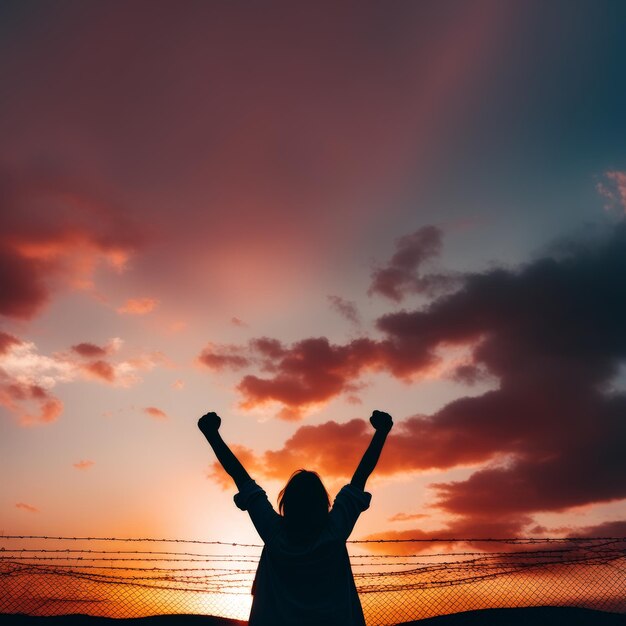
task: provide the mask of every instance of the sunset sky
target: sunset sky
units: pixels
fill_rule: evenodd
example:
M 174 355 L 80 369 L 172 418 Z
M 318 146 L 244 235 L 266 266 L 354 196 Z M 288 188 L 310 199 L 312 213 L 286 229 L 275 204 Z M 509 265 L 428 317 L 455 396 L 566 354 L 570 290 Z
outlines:
M 374 498 L 352 537 L 626 535 L 626 137 L 626 4 L 612 1 L 258 2 L 18 0 L 0 4 L 0 530 L 5 534 L 138 536 L 256 541 L 252 523 L 233 504 L 234 485 L 215 469 L 213 453 L 195 426 L 199 416 L 213 409 L 223 417 L 222 435 L 274 501 L 287 476 L 299 466 L 320 471 L 332 495 L 349 479 L 372 433 L 367 419 L 374 408 L 391 412 L 396 424 L 369 488 Z

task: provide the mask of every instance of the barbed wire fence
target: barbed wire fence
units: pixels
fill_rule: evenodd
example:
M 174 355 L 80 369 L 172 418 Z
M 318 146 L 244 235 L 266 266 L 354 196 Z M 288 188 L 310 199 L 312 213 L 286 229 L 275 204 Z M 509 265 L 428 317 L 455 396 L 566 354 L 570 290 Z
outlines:
M 349 541 L 348 545 L 356 583 L 368 626 L 392 624 L 473 609 L 546 605 L 583 607 L 626 613 L 626 538 L 597 537 L 593 538 L 421 539 Z M 0 535 L 0 614 L 56 615 L 74 613 L 123 618 L 162 614 L 204 614 L 246 620 L 251 606 L 250 590 L 262 546 L 218 541 L 139 538 L 34 536 Z

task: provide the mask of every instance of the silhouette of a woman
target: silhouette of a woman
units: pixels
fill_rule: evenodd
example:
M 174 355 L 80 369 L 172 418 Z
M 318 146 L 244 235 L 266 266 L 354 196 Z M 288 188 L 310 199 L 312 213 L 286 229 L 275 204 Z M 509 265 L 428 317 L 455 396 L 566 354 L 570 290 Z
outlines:
M 279 515 L 272 507 L 264 490 L 255 483 L 219 434 L 221 419 L 216 413 L 210 412 L 201 417 L 198 424 L 225 470 L 234 480 L 239 490 L 233 499 L 239 508 L 247 511 L 264 544 L 252 590 L 254 596 L 248 626 L 365 626 L 364 617 L 354 582 L 346 546 L 346 542 L 361 512 L 369 507 L 371 495 L 364 490 L 367 479 L 376 466 L 387 436 L 393 425 L 391 415 L 375 410 L 369 420 L 376 431 L 349 484 L 341 489 L 329 511 L 330 499 L 317 473 L 301 469 L 295 472 L 279 495 Z

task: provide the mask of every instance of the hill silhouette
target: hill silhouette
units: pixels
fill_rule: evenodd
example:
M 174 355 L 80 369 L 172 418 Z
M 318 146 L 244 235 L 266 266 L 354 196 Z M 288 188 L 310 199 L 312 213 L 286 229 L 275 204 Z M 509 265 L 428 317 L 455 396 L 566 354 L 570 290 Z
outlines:
M 541 606 L 532 607 L 485 609 L 445 615 L 402 623 L 397 626 L 581 626 L 626 626 L 626 614 L 608 612 L 576 607 L 563 607 Z M 178 614 L 153 616 L 138 618 L 117 618 L 99 617 L 77 614 L 50 616 L 33 616 L 21 614 L 1 614 L 0 623 L 14 626 L 187 626 L 247 626 L 247 621 L 211 616 Z
M 503 608 L 477 610 L 440 616 L 403 623 L 401 626 L 545 626 L 626 626 L 626 614 L 613 613 L 585 608 L 569 607 L 541 606 L 537 607 Z
M 22 614 L 0 614 L 0 623 L 14 626 L 118 626 L 122 625 L 127 626 L 246 626 L 248 621 L 236 620 L 222 617 L 187 614 L 160 615 L 137 618 L 121 618 L 101 617 L 79 614 L 73 614 L 49 616 L 34 616 Z

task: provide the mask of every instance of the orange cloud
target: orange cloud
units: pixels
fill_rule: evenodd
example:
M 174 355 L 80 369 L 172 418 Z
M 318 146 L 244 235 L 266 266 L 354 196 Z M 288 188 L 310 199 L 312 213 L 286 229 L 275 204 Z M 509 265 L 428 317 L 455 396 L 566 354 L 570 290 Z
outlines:
M 256 453 L 249 448 L 238 444 L 234 444 L 229 447 L 251 475 L 262 475 L 264 472 L 260 461 Z M 229 489 L 233 487 L 233 479 L 228 475 L 219 462 L 214 462 L 206 473 L 207 478 L 218 483 L 222 489 Z
M 169 416 L 162 410 L 156 407 L 151 406 L 143 409 L 144 412 L 150 416 L 156 419 L 165 419 Z
M 26 511 L 30 513 L 38 513 L 39 509 L 29 504 L 21 502 L 19 502 L 15 504 L 16 509 L 17 508 Z
M 56 421 L 63 411 L 63 402 L 46 389 L 36 384 L 27 384 L 14 380 L 9 379 L 0 372 L 0 404 L 16 415 L 21 426 L 28 427 L 50 423 Z
M 82 368 L 85 373 L 90 377 L 106 382 L 111 383 L 115 382 L 116 377 L 114 367 L 106 361 L 102 360 L 98 360 L 83 365 Z
M 415 513 L 409 514 L 401 512 L 387 518 L 391 522 L 398 522 L 415 520 L 420 519 L 424 519 L 429 517 L 429 515 L 422 513 Z
M 355 419 L 342 424 L 332 421 L 316 426 L 301 426 L 280 450 L 269 450 L 259 455 L 250 449 L 236 444 L 232 447 L 240 458 L 251 474 L 255 474 L 263 478 L 285 480 L 304 463 L 308 469 L 319 471 L 322 475 L 334 478 L 351 476 L 368 442 L 368 428 L 364 420 Z M 210 476 L 215 477 L 223 485 L 221 466 L 216 461 L 212 466 Z
M 605 200 L 605 209 L 608 211 L 618 209 L 622 212 L 626 212 L 626 172 L 614 170 L 605 172 L 603 181 L 598 182 L 596 189 Z
M 39 387 L 34 387 L 32 391 L 32 396 L 36 398 L 39 403 L 39 412 L 34 414 L 28 413 L 24 414 L 19 418 L 22 424 L 28 426 L 43 423 L 48 423 L 56 421 L 63 411 L 64 405 L 59 399 L 51 395 L 45 390 Z
M 95 462 L 91 460 L 80 460 L 80 461 L 73 463 L 73 467 L 79 470 L 87 470 L 94 466 Z
M 122 314 L 139 315 L 146 315 L 155 309 L 159 303 L 157 299 L 145 297 L 143 298 L 128 299 L 121 307 L 117 308 L 117 312 Z
M 351 477 L 374 432 L 367 420 L 356 418 L 341 424 L 332 420 L 321 424 L 301 426 L 278 450 L 268 450 L 261 454 L 256 454 L 249 450 L 244 451 L 259 475 L 265 478 L 284 480 L 306 460 L 307 467 L 333 479 L 345 479 Z M 491 459 L 497 452 L 491 444 L 477 445 L 483 438 L 479 431 L 469 438 L 465 427 L 452 425 L 447 428 L 432 417 L 414 416 L 398 422 L 392 431 L 376 469 L 377 474 L 391 476 L 400 473 L 418 472 L 433 469 L 448 469 L 459 465 L 479 463 Z
M 95 269 L 103 263 L 121 272 L 127 260 L 140 246 L 143 238 L 125 215 L 111 207 L 100 203 L 81 189 L 82 184 L 59 177 L 14 171 L 3 171 L 0 177 L 0 193 L 7 203 L 0 216 L 0 278 L 3 288 L 0 292 L 0 315 L 21 319 L 29 319 L 36 315 L 50 299 L 53 291 L 61 286 L 72 289 L 92 289 Z

